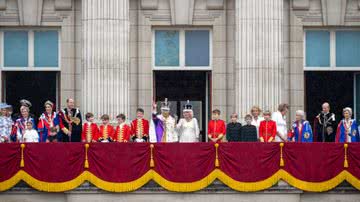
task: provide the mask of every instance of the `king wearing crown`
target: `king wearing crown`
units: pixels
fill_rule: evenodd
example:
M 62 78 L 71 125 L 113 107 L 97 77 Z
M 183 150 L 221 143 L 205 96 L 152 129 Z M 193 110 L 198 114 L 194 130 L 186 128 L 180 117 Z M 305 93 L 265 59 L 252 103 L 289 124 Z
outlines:
M 175 130 L 176 124 L 176 120 L 170 114 L 170 104 L 167 99 L 168 98 L 165 98 L 165 102 L 161 102 L 161 114 L 157 114 L 157 105 L 154 101 L 153 106 L 153 110 L 151 127 L 150 131 L 150 142 L 178 142 L 178 136 Z

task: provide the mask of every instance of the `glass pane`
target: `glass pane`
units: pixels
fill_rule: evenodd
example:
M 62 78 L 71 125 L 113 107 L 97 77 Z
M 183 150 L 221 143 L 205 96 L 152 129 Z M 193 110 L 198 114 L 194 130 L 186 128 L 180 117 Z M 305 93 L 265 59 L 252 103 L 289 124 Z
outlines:
M 37 31 L 35 32 L 34 33 L 34 66 L 37 67 L 58 67 L 58 32 L 56 31 Z
M 189 31 L 185 31 L 185 65 L 188 66 L 209 66 L 209 31 L 207 30 L 193 30 Z
M 329 31 L 306 31 L 306 66 L 309 67 L 329 67 L 330 65 L 330 35 Z
M 24 31 L 5 31 L 4 34 L 4 66 L 7 67 L 27 67 L 28 65 L 28 32 Z
M 360 67 L 360 32 L 358 31 L 337 31 L 336 34 L 336 66 L 339 67 Z
M 177 31 L 162 30 L 158 30 L 156 31 L 155 32 L 155 66 L 179 66 L 179 32 Z

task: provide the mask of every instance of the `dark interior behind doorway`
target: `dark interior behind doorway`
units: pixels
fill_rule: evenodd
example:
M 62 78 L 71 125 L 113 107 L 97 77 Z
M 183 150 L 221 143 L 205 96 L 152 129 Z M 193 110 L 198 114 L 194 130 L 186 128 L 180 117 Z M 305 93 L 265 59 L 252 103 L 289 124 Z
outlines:
M 339 122 L 342 117 L 342 108 L 349 107 L 353 108 L 354 104 L 354 72 L 340 72 L 342 71 L 324 72 L 310 71 L 305 73 L 306 91 L 305 96 L 306 96 L 305 100 L 306 106 L 307 118 L 312 125 L 317 114 L 320 113 L 322 103 L 327 102 L 331 105 L 331 111 L 336 114 L 336 121 Z
M 23 99 L 27 99 L 32 103 L 31 112 L 33 114 L 37 117 L 45 110 L 43 106 L 45 101 L 49 100 L 55 103 L 56 102 L 57 88 L 57 76 L 58 72 L 37 72 L 39 71 L 29 72 L 12 71 L 10 72 L 3 72 L 3 89 L 4 101 L 12 105 L 14 109 L 14 113 L 19 113 L 19 100 Z

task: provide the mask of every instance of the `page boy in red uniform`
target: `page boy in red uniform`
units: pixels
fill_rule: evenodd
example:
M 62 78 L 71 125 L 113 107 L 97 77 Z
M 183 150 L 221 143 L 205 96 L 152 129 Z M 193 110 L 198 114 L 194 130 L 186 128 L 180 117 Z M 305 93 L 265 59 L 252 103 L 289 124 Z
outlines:
M 130 142 L 131 130 L 130 126 L 125 123 L 126 117 L 124 114 L 120 114 L 116 116 L 119 125 L 116 128 L 114 137 L 114 141 L 119 142 Z
M 99 131 L 97 124 L 93 123 L 94 119 L 94 115 L 91 113 L 86 113 L 85 117 L 87 122 L 83 124 L 83 127 L 81 136 L 82 142 L 88 142 L 86 143 L 95 142 L 97 141 L 96 137 L 97 139 Z
M 221 114 L 220 110 L 216 109 L 212 111 L 212 120 L 209 121 L 208 128 L 208 135 L 209 141 L 215 142 L 218 143 L 222 141 L 222 139 L 226 133 L 226 126 L 224 121 L 220 119 L 220 114 Z
M 143 118 L 144 116 L 144 111 L 142 108 L 138 108 L 136 112 L 137 114 L 136 113 L 137 118 L 131 122 L 131 136 L 134 142 L 145 142 L 148 140 L 149 130 L 149 121 Z
M 271 120 L 271 112 L 269 111 L 264 111 L 263 114 L 265 120 L 260 122 L 259 130 L 259 134 L 260 142 L 273 142 L 277 132 L 276 126 L 276 122 Z
M 114 136 L 115 132 L 113 126 L 112 127 L 109 123 L 109 115 L 105 114 L 101 116 L 102 124 L 99 129 L 100 131 L 98 136 L 97 139 L 98 142 L 112 142 L 114 140 Z

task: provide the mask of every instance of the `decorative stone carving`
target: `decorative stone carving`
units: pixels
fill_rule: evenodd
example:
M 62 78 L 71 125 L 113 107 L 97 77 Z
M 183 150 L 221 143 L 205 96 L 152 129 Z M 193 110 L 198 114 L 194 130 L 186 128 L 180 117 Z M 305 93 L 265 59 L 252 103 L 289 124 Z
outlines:
M 207 9 L 212 10 L 216 10 L 223 9 L 224 7 L 224 0 L 207 0 Z
M 293 0 L 293 9 L 296 10 L 308 10 L 310 8 L 310 4 L 309 0 Z
M 55 0 L 55 10 L 71 10 L 72 8 L 72 0 Z
M 192 25 L 193 21 L 194 4 L 194 0 L 180 0 L 182 1 L 176 0 L 170 0 L 171 15 L 171 19 L 172 25 Z
M 17 0 L 18 4 L 19 15 L 19 19 L 20 25 L 25 26 L 40 26 L 41 24 L 41 19 L 43 8 L 43 0 Z
M 321 0 L 322 9 L 323 21 L 323 25 L 328 26 L 340 26 L 345 24 L 345 16 L 347 0 Z
M 158 9 L 158 0 L 141 0 L 140 5 L 141 5 L 141 9 L 148 10 L 154 10 Z

